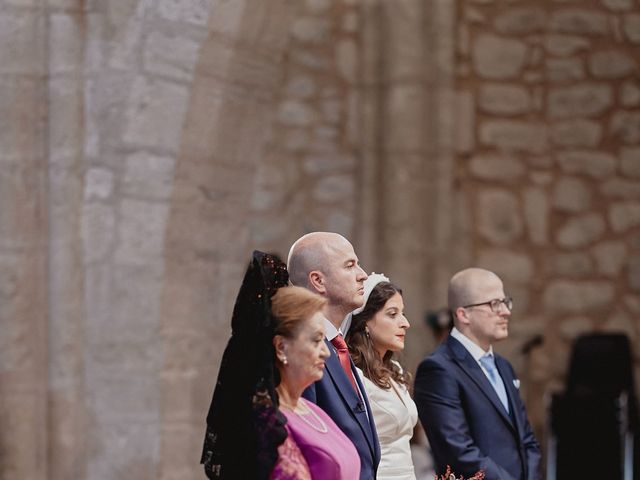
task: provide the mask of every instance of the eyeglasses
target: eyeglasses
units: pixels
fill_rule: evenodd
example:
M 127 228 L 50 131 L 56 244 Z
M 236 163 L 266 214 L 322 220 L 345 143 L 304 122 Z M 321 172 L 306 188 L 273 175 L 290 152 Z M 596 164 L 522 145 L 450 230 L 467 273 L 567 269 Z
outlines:
M 461 308 L 468 308 L 480 306 L 485 305 L 489 305 L 493 313 L 499 313 L 502 304 L 504 304 L 507 309 L 511 311 L 513 307 L 513 299 L 510 297 L 506 297 L 502 299 L 495 299 L 488 301 L 464 306 Z

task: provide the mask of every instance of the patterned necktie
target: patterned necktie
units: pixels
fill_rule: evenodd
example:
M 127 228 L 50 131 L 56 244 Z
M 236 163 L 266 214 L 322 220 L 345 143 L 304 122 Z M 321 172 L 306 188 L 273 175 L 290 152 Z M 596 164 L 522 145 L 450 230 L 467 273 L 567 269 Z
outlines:
M 347 345 L 343 338 L 341 334 L 339 334 L 330 341 L 336 349 L 340 363 L 347 377 L 350 381 L 356 393 L 358 393 L 358 389 L 356 384 L 355 379 L 351 370 L 350 359 Z
M 488 353 L 480 358 L 480 362 L 489 374 L 489 378 L 491 383 L 506 411 L 509 412 L 509 407 L 507 395 L 503 381 L 498 372 L 493 355 Z

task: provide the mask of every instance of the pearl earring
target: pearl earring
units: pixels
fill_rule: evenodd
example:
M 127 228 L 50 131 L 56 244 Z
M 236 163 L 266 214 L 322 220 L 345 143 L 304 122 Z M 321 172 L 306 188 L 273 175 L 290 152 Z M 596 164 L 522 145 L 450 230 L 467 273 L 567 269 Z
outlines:
M 281 361 L 285 366 L 288 365 L 288 361 L 286 357 L 287 356 L 283 356 L 281 360 Z

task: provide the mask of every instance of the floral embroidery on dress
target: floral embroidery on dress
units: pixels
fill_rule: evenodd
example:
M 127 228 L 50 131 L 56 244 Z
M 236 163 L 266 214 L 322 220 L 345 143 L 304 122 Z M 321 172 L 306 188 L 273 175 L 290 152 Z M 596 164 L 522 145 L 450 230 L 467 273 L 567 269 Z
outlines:
M 278 448 L 278 460 L 270 476 L 270 480 L 311 480 L 310 471 L 307 462 L 303 456 L 301 451 L 289 432 L 289 435 L 284 442 Z

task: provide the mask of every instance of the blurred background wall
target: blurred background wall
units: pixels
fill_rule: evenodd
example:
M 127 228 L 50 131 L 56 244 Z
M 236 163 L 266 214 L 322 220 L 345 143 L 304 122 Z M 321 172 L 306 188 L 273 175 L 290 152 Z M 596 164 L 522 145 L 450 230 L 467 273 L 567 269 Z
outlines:
M 411 371 L 436 342 L 423 321 L 426 312 L 445 306 L 446 281 L 457 269 L 476 264 L 500 273 L 515 300 L 510 339 L 498 346 L 513 362 L 523 382 L 523 394 L 539 437 L 544 432 L 545 394 L 563 387 L 571 340 L 584 331 L 624 331 L 637 343 L 640 323 L 640 1 L 635 0 L 1 0 L 0 11 L 0 479 L 178 479 L 203 477 L 199 461 L 206 412 L 229 329 L 231 309 L 252 248 L 286 255 L 291 242 L 310 230 L 332 230 L 351 238 L 366 270 L 385 273 L 402 286 L 412 327 L 404 360 Z M 544 342 L 524 356 L 522 347 L 540 334 Z M 640 348 L 636 347 L 636 377 L 640 370 Z

